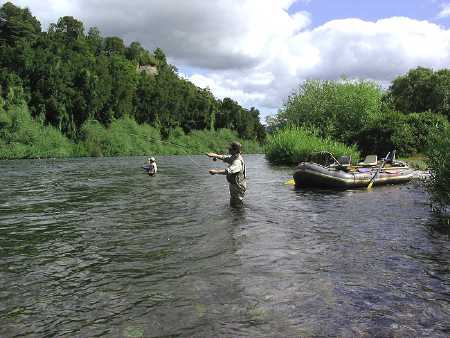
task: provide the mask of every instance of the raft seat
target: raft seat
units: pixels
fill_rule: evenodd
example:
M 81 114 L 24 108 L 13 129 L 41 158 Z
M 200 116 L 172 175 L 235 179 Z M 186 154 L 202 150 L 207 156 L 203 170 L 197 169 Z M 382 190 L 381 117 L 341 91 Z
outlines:
M 338 158 L 337 162 L 333 163 L 335 164 L 330 165 L 330 167 L 340 170 L 349 171 L 351 166 L 351 156 L 342 156 Z
M 376 166 L 378 162 L 377 155 L 367 155 L 364 160 L 365 161 L 359 162 L 359 165 L 364 166 Z

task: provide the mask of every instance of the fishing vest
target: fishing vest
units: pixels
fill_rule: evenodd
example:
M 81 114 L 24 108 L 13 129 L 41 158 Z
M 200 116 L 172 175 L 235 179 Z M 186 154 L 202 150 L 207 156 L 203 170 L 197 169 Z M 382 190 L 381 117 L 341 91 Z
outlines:
M 246 167 L 245 163 L 240 155 L 239 156 L 235 161 L 237 160 L 241 161 L 242 169 L 242 170 L 236 173 L 232 174 L 227 173 L 226 178 L 227 180 L 230 184 L 239 185 L 239 186 L 244 184 L 246 177 Z

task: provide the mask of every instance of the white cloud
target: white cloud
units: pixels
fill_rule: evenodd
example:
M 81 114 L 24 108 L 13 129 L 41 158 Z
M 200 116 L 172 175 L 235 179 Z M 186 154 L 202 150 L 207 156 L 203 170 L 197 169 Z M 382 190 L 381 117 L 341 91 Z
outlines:
M 445 18 L 450 17 L 450 3 L 446 3 L 441 5 L 441 10 L 438 15 L 438 18 Z
M 385 83 L 419 65 L 434 68 L 450 68 L 450 31 L 430 22 L 401 17 L 392 17 L 372 22 L 355 19 L 334 20 L 310 29 L 311 15 L 305 11 L 289 15 L 287 10 L 296 0 L 192 0 L 188 1 L 170 0 L 137 0 L 125 2 L 121 0 L 58 0 L 21 0 L 14 3 L 29 6 L 33 13 L 46 23 L 55 22 L 61 15 L 72 15 L 83 21 L 88 27 L 97 26 L 104 35 L 118 35 L 128 42 L 139 41 L 149 49 L 160 47 L 165 51 L 170 61 L 182 70 L 189 69 L 199 70 L 187 77 L 200 87 L 208 86 L 217 97 L 230 97 L 248 107 L 253 106 L 266 113 L 275 111 L 299 83 L 307 78 L 335 79 L 344 75 L 350 78 L 369 78 Z
M 273 42 L 277 40 L 284 40 L 310 23 L 307 13 L 299 13 L 291 17 L 286 11 L 296 0 L 191 0 L 187 1 L 171 0 L 137 0 L 125 2 L 121 0 L 58 0 L 17 0 L 16 4 L 29 6 L 35 14 L 44 21 L 46 27 L 50 21 L 56 21 L 61 15 L 71 15 L 78 18 L 88 26 L 97 26 L 104 35 L 116 35 L 124 38 L 127 42 L 138 41 L 149 48 L 161 47 L 172 59 L 194 66 L 215 69 L 244 68 L 256 65 L 262 61 Z
M 351 78 L 371 79 L 385 83 L 417 66 L 423 66 L 437 69 L 450 67 L 450 31 L 428 22 L 401 17 L 395 17 L 374 22 L 368 22 L 357 19 L 334 20 L 314 29 L 302 31 L 289 37 L 271 48 L 272 52 L 257 66 L 238 72 L 230 70 L 207 75 L 210 81 L 207 85 L 216 93 L 226 93 L 227 88 L 232 88 L 227 84 L 226 79 L 237 79 L 240 90 L 248 95 L 239 95 L 240 102 L 249 106 L 271 109 L 279 107 L 295 87 L 305 78 L 335 79 L 345 76 Z M 252 80 L 251 74 L 270 74 L 263 83 Z M 202 85 L 194 75 L 191 80 L 198 85 Z M 263 93 L 263 96 L 252 96 L 253 93 Z

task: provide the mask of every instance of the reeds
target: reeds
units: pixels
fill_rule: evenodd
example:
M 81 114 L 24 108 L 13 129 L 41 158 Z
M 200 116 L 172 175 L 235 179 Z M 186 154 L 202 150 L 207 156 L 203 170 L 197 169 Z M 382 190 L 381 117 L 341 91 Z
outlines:
M 336 157 L 350 155 L 354 161 L 358 161 L 360 154 L 355 145 L 347 146 L 342 143 L 326 138 L 321 138 L 317 136 L 315 132 L 301 127 L 292 126 L 278 131 L 274 134 L 269 136 L 265 148 L 266 158 L 273 163 L 280 164 L 295 165 L 302 161 L 307 161 L 313 153 L 324 151 L 330 152 Z
M 95 157 L 106 156 L 155 155 L 173 155 L 200 154 L 208 152 L 226 152 L 231 141 L 240 141 L 243 145 L 243 151 L 247 153 L 262 153 L 262 148 L 256 141 L 246 140 L 239 140 L 236 132 L 227 129 L 194 131 L 186 135 L 181 128 L 176 128 L 170 132 L 168 139 L 162 139 L 159 129 L 147 124 L 138 124 L 134 119 L 127 117 L 115 120 L 107 127 L 95 120 L 89 120 L 82 126 L 77 140 L 71 140 L 65 136 L 57 129 L 32 118 L 27 108 L 23 105 L 13 107 L 7 111 L 0 111 L 0 159 L 41 158 L 74 157 L 91 156 Z

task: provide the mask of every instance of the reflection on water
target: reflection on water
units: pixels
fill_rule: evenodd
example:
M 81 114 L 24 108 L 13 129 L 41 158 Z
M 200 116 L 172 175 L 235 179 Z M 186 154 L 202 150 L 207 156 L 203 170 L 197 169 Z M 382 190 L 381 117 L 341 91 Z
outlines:
M 260 156 L 247 156 L 249 187 L 244 209 L 229 209 L 227 184 L 223 177 L 210 176 L 206 170 L 215 165 L 202 157 L 194 158 L 201 167 L 193 166 L 188 157 L 160 157 L 158 176 L 148 177 L 140 168 L 144 158 L 119 158 L 0 162 L 0 337 L 347 337 L 447 337 L 450 333 L 450 243 L 446 235 L 432 230 L 427 224 L 433 221 L 426 203 L 426 195 L 414 185 L 375 188 L 371 191 L 346 191 L 340 192 L 294 189 L 283 184 L 290 178 L 291 170 L 272 167 Z

